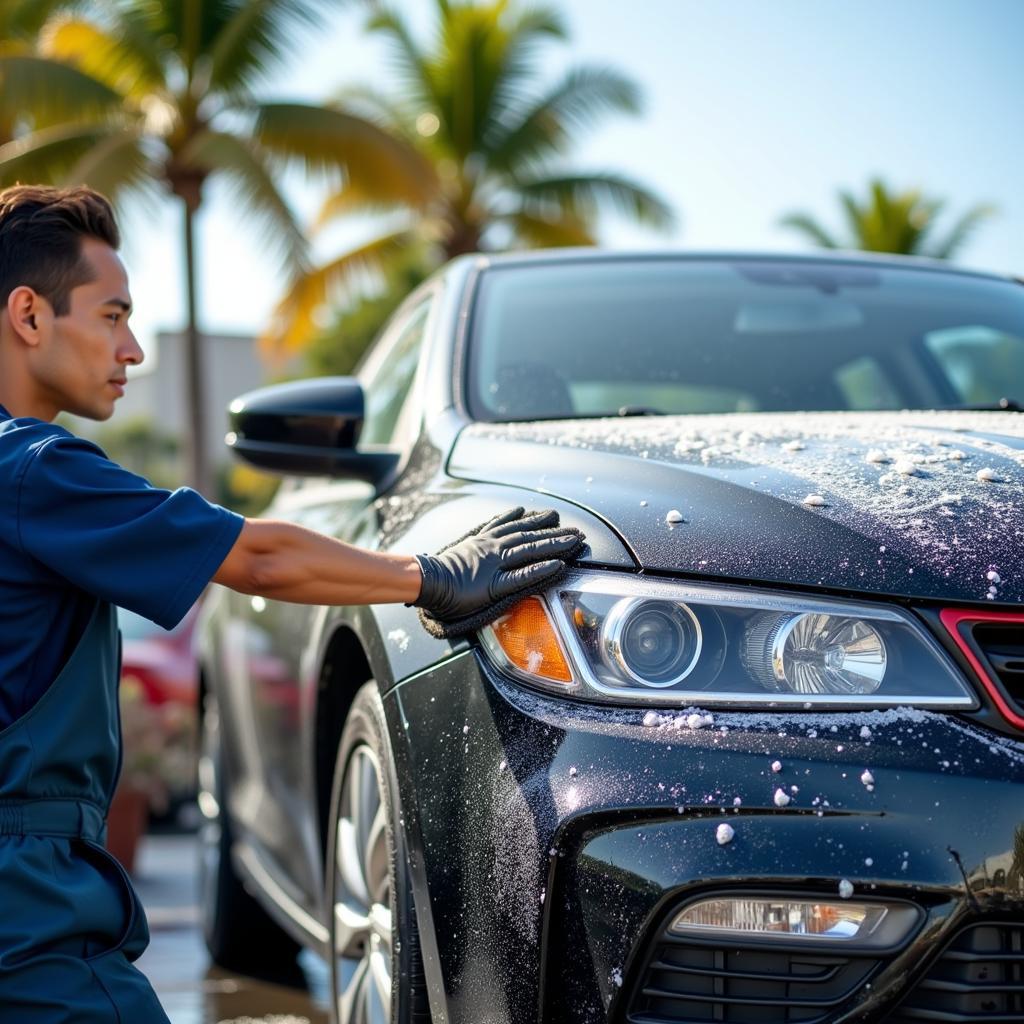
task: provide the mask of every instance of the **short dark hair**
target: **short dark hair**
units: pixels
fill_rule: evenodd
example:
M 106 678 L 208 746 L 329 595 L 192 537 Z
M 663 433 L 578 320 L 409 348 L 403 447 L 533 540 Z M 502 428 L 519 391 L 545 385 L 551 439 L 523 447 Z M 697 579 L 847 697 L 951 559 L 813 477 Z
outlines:
M 58 188 L 49 186 L 17 185 L 0 191 L 0 304 L 5 304 L 14 288 L 27 285 L 49 301 L 56 316 L 65 316 L 70 310 L 70 294 L 72 289 L 93 279 L 89 268 L 81 253 L 82 238 L 94 238 L 116 249 L 120 247 L 120 235 L 110 203 L 103 195 L 87 187 Z

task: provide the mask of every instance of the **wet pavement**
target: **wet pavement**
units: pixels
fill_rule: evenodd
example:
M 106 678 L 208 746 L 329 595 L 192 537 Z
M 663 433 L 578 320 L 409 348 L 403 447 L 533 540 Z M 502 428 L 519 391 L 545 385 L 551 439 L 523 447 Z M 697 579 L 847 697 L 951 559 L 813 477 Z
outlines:
M 300 961 L 307 979 L 308 991 L 268 984 L 211 966 L 201 935 L 196 888 L 197 842 L 192 834 L 148 835 L 143 839 L 132 878 L 147 910 L 152 942 L 137 964 L 154 986 L 172 1024 L 327 1024 L 327 974 L 324 962 L 305 952 Z

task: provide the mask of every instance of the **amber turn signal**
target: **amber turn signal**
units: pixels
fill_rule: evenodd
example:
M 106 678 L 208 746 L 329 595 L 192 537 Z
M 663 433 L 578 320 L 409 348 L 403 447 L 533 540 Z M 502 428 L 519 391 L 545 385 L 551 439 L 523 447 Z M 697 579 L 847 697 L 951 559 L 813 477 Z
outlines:
M 572 683 L 572 673 L 559 644 L 556 634 L 543 603 L 537 596 L 524 598 L 492 624 L 491 630 L 499 648 L 511 664 L 527 674 L 559 682 Z

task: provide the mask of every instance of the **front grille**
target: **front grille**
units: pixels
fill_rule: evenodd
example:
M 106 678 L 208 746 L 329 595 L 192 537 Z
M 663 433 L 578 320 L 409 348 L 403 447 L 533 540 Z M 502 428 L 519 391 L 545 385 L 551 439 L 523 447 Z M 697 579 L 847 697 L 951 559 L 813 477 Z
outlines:
M 887 1024 L 908 1024 L 925 1021 L 959 1024 L 1024 1024 L 1024 924 L 988 923 L 969 926 L 958 934 L 896 1012 L 887 1018 Z
M 680 937 L 665 931 L 655 945 L 631 999 L 627 1016 L 630 1024 L 697 1024 L 701 1022 L 724 1022 L 728 1024 L 822 1024 L 833 1019 L 839 1007 L 869 978 L 879 964 L 876 956 L 853 953 L 823 954 L 809 950 L 779 949 L 753 943 L 724 945 Z
M 1012 623 L 980 622 L 974 625 L 972 631 L 973 638 L 1008 695 L 1016 704 L 1019 709 L 1024 709 L 1024 624 Z

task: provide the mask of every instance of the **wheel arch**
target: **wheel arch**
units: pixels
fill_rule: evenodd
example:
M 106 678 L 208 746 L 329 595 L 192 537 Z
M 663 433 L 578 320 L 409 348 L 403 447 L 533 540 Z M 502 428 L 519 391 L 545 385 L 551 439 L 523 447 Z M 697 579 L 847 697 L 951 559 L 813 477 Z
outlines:
M 317 691 L 315 730 L 314 765 L 317 812 L 322 868 L 326 868 L 327 837 L 332 783 L 338 748 L 346 719 L 355 697 L 362 685 L 375 677 L 363 640 L 349 624 L 339 624 L 330 637 L 322 660 Z

